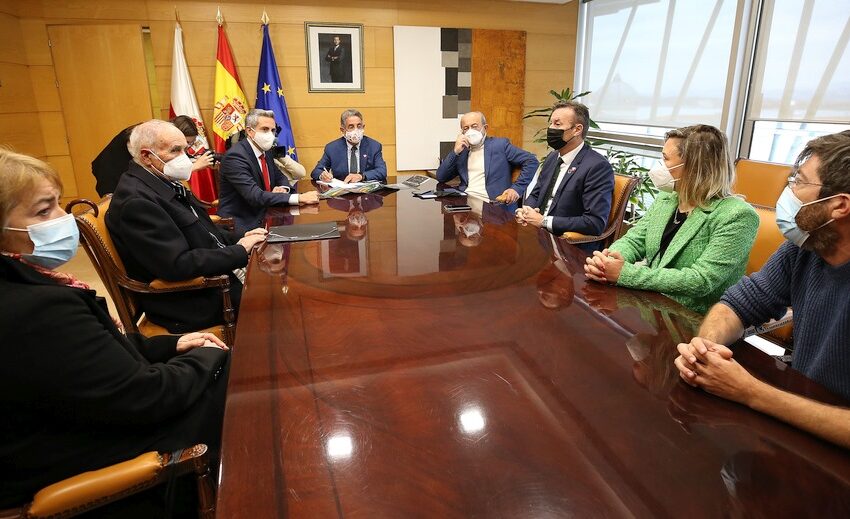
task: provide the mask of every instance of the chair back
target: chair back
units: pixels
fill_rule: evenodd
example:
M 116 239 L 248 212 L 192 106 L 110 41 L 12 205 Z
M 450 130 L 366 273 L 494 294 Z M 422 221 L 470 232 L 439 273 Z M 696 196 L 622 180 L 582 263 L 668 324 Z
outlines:
M 611 232 L 604 242 L 605 248 L 621 236 L 625 212 L 632 194 L 640 181 L 639 177 L 615 174 L 614 190 L 612 196 L 612 203 L 607 224 L 605 233 Z
M 779 247 L 786 240 L 777 225 L 775 218 L 776 212 L 774 207 L 769 207 L 752 204 L 759 217 L 759 226 L 753 246 L 751 250 L 746 268 L 746 274 L 749 275 L 760 270 L 769 258 Z
M 106 226 L 105 217 L 113 195 L 109 194 L 96 204 L 88 199 L 75 199 L 66 206 L 66 211 L 71 213 L 83 206 L 87 209 L 74 215 L 80 232 L 81 243 L 115 304 L 119 317 L 127 332 L 139 333 L 137 323 L 142 314 L 133 292 L 124 287 L 138 285 L 144 288 L 144 284 L 128 277 L 123 263 L 116 249 Z
M 761 206 L 771 208 L 775 207 L 776 202 L 787 183 L 787 179 L 790 174 L 791 165 L 758 161 L 742 158 L 738 158 L 735 163 L 736 179 L 733 188 L 734 192 L 745 196 L 747 202 Z

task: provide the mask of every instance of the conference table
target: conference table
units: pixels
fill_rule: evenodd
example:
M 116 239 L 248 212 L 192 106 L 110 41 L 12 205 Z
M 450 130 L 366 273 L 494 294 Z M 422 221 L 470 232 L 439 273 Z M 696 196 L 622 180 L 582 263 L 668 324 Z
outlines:
M 587 253 L 537 229 L 517 224 L 508 207 L 469 199 L 472 212 L 447 214 L 444 205 L 462 203 L 465 198 L 418 199 L 407 189 L 331 198 L 294 216 L 288 209 L 271 209 L 263 216 L 268 225 L 337 221 L 340 238 L 263 246 L 252 254 L 242 299 L 229 379 L 217 500 L 218 517 L 489 518 L 611 517 L 832 516 L 850 514 L 850 457 L 847 452 L 781 422 L 682 383 L 673 365 L 677 344 L 691 339 L 701 318 L 663 295 L 606 286 L 585 279 L 582 266 Z M 842 399 L 743 341 L 734 346 L 735 358 L 763 380 L 819 400 L 846 405 Z

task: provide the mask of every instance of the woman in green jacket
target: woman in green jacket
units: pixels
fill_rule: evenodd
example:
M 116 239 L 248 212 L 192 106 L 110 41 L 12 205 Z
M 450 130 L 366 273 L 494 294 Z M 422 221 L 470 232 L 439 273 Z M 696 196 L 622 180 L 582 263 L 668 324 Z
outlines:
M 731 189 L 734 178 L 734 171 L 728 157 L 726 139 L 718 129 L 708 125 L 695 125 L 666 132 L 661 162 L 649 172 L 650 178 L 662 192 L 644 216 L 629 232 L 606 249 L 587 259 L 585 269 L 588 279 L 630 288 L 657 291 L 702 314 L 718 301 L 725 290 L 744 276 L 747 260 L 759 226 L 759 219 L 754 209 L 740 197 L 732 195 Z

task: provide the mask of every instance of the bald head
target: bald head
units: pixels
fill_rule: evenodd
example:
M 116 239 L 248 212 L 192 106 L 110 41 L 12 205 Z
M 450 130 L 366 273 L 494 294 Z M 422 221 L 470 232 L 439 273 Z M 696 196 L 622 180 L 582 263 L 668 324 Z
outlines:
M 476 112 L 469 112 L 463 115 L 460 120 L 460 126 L 463 133 L 465 133 L 469 129 L 475 129 L 484 133 L 487 127 L 486 118 L 482 112 L 474 111 Z

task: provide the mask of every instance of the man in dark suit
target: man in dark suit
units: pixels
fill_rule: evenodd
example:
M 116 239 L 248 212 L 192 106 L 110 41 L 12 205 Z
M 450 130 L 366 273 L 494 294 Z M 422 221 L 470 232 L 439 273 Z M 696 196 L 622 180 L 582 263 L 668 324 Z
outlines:
M 327 144 L 324 149 L 324 153 L 311 174 L 312 179 L 328 182 L 335 178 L 342 180 L 347 183 L 352 182 L 373 181 L 386 182 L 387 174 L 386 164 L 382 156 L 382 146 L 379 142 L 364 135 L 365 125 L 362 114 L 358 111 L 353 109 L 348 109 L 343 112 L 340 118 L 340 129 L 342 137 Z
M 523 208 L 516 210 L 517 217 L 520 223 L 546 229 L 553 234 L 559 235 L 569 231 L 590 235 L 599 235 L 606 226 L 612 202 L 614 179 L 612 167 L 606 158 L 590 148 L 584 142 L 589 126 L 589 112 L 586 106 L 574 101 L 560 101 L 554 105 L 547 134 L 548 145 L 555 150 L 549 154 L 542 164 L 536 185 L 525 201 Z
M 461 180 L 459 189 L 477 197 L 508 203 L 514 203 L 523 195 L 539 164 L 538 160 L 530 153 L 514 146 L 506 138 L 487 137 L 486 133 L 488 128 L 484 114 L 480 112 L 470 112 L 463 115 L 460 120 L 461 132 L 457 139 L 453 150 L 441 162 L 436 173 L 437 181 L 446 182 L 458 176 Z M 512 169 L 520 166 L 521 172 L 516 182 L 512 182 Z
M 189 180 L 192 164 L 185 154 L 187 143 L 185 137 L 173 124 L 153 119 L 134 128 L 128 144 L 133 160 L 128 171 L 121 177 L 106 216 L 106 225 L 118 252 L 130 276 L 146 283 L 158 278 L 170 281 L 180 281 L 201 276 L 230 275 L 233 305 L 238 307 L 242 284 L 233 271 L 247 266 L 248 254 L 256 244 L 265 240 L 265 229 L 253 229 L 243 237 L 223 231 L 213 224 L 205 210 L 181 182 Z M 140 303 L 148 318 L 174 334 L 209 327 L 222 320 L 222 301 L 220 292 L 211 289 L 140 296 Z
M 326 54 L 325 60 L 329 63 L 331 82 L 335 83 L 342 82 L 346 82 L 346 75 L 345 71 L 346 55 L 345 47 L 342 46 L 340 36 L 333 36 L 333 45 L 331 46 Z
M 220 189 L 218 215 L 234 218 L 237 231 L 243 231 L 255 227 L 258 223 L 255 217 L 263 208 L 272 206 L 317 204 L 319 199 L 316 190 L 299 194 L 293 193 L 288 179 L 278 168 L 270 151 L 275 141 L 274 131 L 276 126 L 273 112 L 269 110 L 252 109 L 246 117 L 246 138 L 231 147 L 222 159 L 220 169 Z

